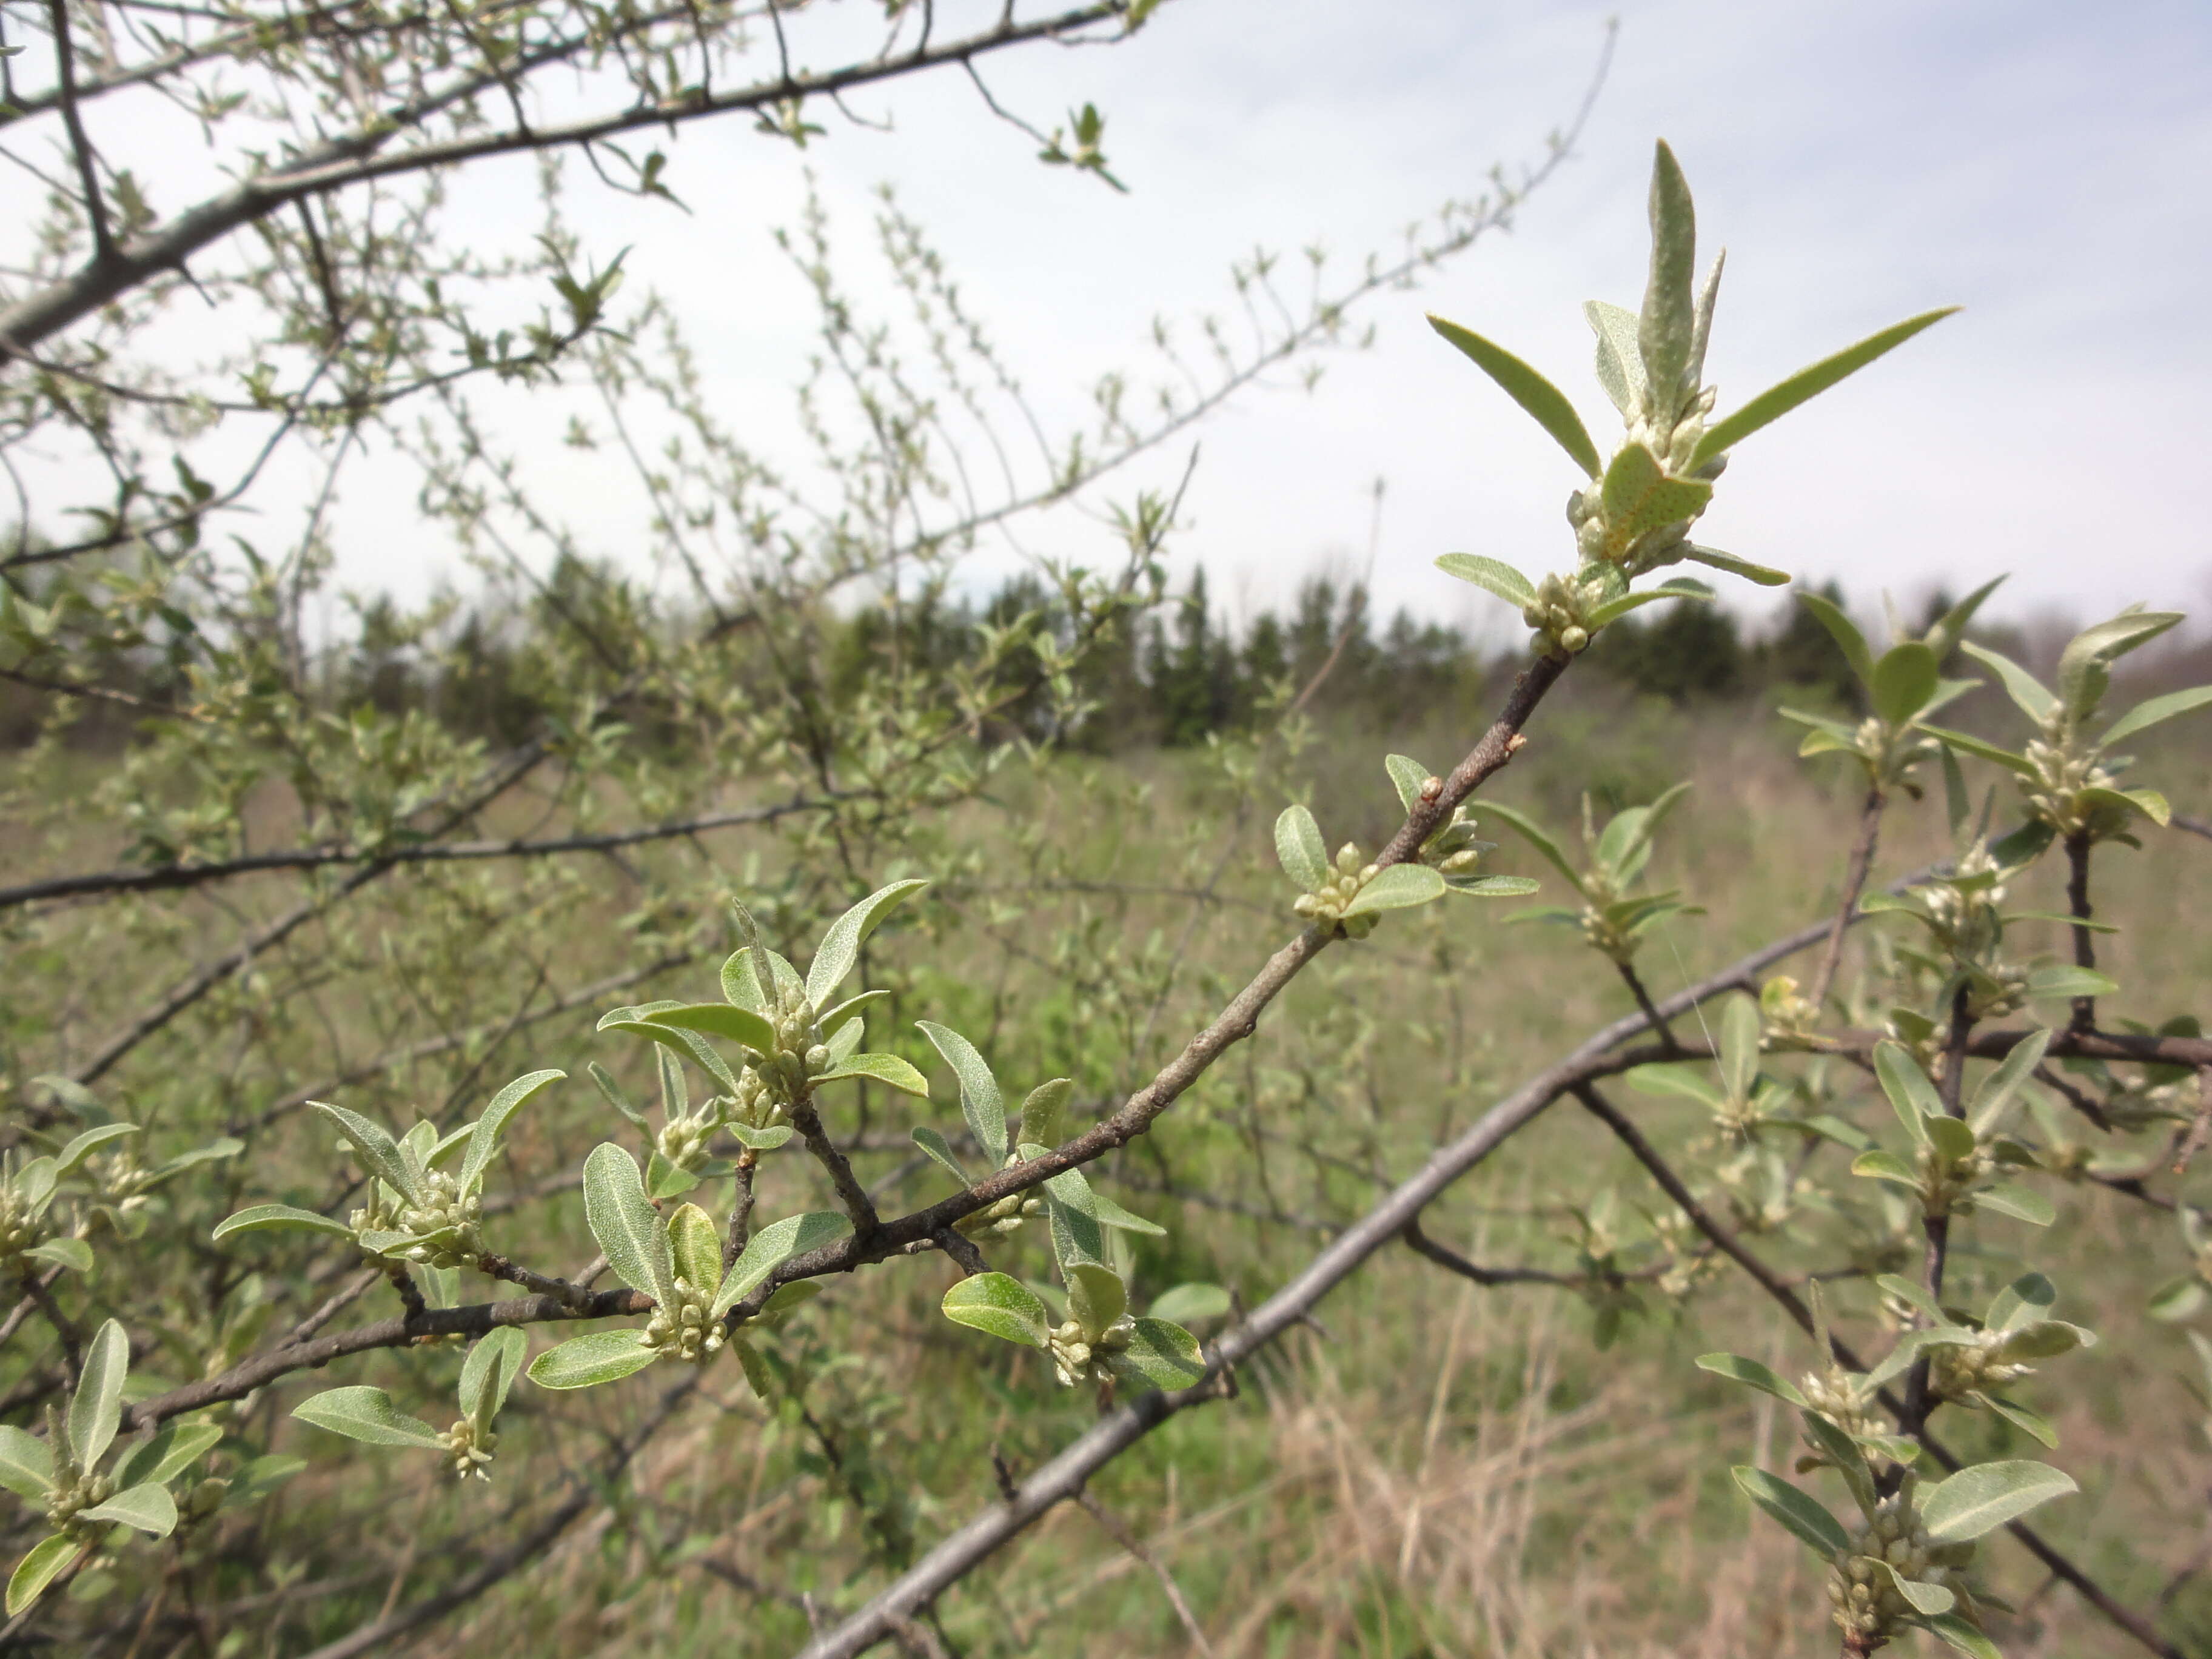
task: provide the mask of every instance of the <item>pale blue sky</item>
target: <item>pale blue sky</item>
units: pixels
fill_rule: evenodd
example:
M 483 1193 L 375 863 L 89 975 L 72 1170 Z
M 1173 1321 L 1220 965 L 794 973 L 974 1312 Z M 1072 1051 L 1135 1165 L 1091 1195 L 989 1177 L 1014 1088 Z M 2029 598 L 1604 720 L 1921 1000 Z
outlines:
M 1568 563 L 1569 462 L 1420 320 L 1430 307 L 1501 339 L 1566 386 L 1607 447 L 1580 300 L 1637 301 L 1644 259 L 1643 196 L 1653 137 L 1674 143 L 1697 192 L 1705 245 L 1731 250 L 1710 366 L 1726 407 L 1811 359 L 1912 312 L 1948 302 L 1967 310 L 1742 448 L 1699 532 L 1709 543 L 1871 596 L 2015 572 L 1999 610 L 2109 611 L 2136 599 L 2212 610 L 2212 553 L 2197 504 L 2212 361 L 2212 7 L 2194 3 L 2045 4 L 1893 0 L 1822 5 L 1635 0 L 1623 6 L 1613 69 L 1572 162 L 1524 207 L 1516 230 L 1466 255 L 1422 290 L 1371 302 L 1376 349 L 1334 360 L 1318 390 L 1255 392 L 1209 426 L 1176 560 L 1204 559 L 1232 610 L 1279 599 L 1304 573 L 1364 545 L 1370 481 L 1389 480 L 1376 581 L 1380 604 L 1457 620 L 1497 611 L 1431 568 L 1437 553 L 1470 550 L 1539 569 Z M 1109 49 L 1014 53 L 988 70 L 1000 100 L 1046 126 L 1086 98 L 1108 113 L 1107 149 L 1130 195 L 1035 162 L 1033 143 L 994 120 L 957 74 L 854 97 L 857 109 L 895 114 L 895 133 L 836 129 L 801 157 L 738 119 L 689 129 L 670 147 L 672 182 L 696 214 L 602 196 L 577 168 L 576 222 L 603 253 L 629 243 L 632 277 L 665 291 L 695 326 L 709 392 L 730 424 L 773 449 L 791 428 L 787 389 L 809 349 L 805 300 L 767 234 L 796 218 L 800 160 L 811 162 L 842 223 L 860 229 L 883 179 L 929 228 L 1042 405 L 1075 410 L 1098 374 L 1142 361 L 1150 319 L 1226 305 L 1228 264 L 1258 244 L 1292 251 L 1315 238 L 1354 258 L 1448 197 L 1479 194 L 1491 163 L 1532 158 L 1581 97 L 1611 8 L 1577 1 L 1493 7 L 1445 0 L 1173 0 L 1135 40 Z M 399 475 L 372 464 L 344 482 L 337 520 L 343 578 L 421 592 L 445 556 L 415 526 Z M 629 487 L 538 431 L 557 398 L 506 409 L 544 463 L 533 470 L 595 551 L 643 559 Z M 454 222 L 487 241 L 528 233 L 526 163 L 477 172 L 457 185 Z M 1096 559 L 1103 548 L 1085 523 L 1046 526 L 1030 545 Z M 1170 481 L 1180 451 L 1125 485 Z M 939 0 L 948 29 L 975 0 Z

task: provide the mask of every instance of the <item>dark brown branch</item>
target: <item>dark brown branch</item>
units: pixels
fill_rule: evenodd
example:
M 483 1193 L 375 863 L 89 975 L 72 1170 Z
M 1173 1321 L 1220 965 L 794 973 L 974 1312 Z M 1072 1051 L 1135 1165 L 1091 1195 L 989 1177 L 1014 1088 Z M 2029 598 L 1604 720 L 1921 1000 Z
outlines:
M 513 840 L 408 844 L 374 850 L 338 848 L 300 848 L 203 863 L 181 863 L 141 870 L 119 869 L 45 879 L 0 889 L 0 909 L 33 902 L 90 895 L 106 896 L 191 887 L 255 873 L 375 863 L 390 868 L 409 864 L 553 856 L 577 852 L 602 852 L 737 826 L 774 822 L 793 814 L 826 810 L 854 795 L 844 793 L 825 798 L 798 798 L 789 801 L 623 830 L 576 835 L 537 841 Z
M 55 48 L 58 95 L 94 247 L 92 270 L 105 270 L 117 262 L 117 248 L 98 177 L 98 158 L 82 124 L 77 101 L 75 58 L 66 0 L 49 0 L 48 16 Z
M 1638 1008 L 1668 1048 L 1679 1049 L 1680 1044 L 1665 1020 L 1660 1017 L 1644 984 L 1630 963 L 1615 959 L 1615 965 L 1620 975 L 1630 990 Z

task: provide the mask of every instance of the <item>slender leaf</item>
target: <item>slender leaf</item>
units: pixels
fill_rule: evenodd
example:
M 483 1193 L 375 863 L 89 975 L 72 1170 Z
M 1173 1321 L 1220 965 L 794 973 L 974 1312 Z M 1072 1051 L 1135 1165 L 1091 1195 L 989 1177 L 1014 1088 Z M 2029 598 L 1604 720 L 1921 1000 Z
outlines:
M 886 1053 L 857 1053 L 815 1079 L 817 1085 L 855 1078 L 873 1080 L 912 1097 L 926 1100 L 929 1098 L 927 1079 L 902 1057 Z
M 43 1503 L 53 1486 L 54 1475 L 52 1450 L 47 1443 L 14 1425 L 0 1425 L 0 1486 L 33 1503 Z
M 1875 1058 L 1877 1076 L 1899 1118 L 1914 1141 L 1922 1146 L 1930 1144 L 1927 1120 L 1946 1115 L 1942 1102 L 1925 1073 L 1902 1045 L 1887 1040 L 1875 1045 Z
M 1763 586 L 1784 586 L 1792 580 L 1789 573 L 1756 563 L 1710 547 L 1691 544 L 1686 548 L 1684 556 L 1690 560 L 1735 574 Z
M 1796 595 L 1797 601 L 1820 622 L 1834 640 L 1861 683 L 1870 685 L 1873 674 L 1873 656 L 1864 635 L 1838 605 L 1819 593 L 1800 590 Z
M 2212 703 L 2212 684 L 2182 690 L 2148 699 L 2114 721 L 2100 738 L 2100 746 L 2107 746 L 2154 725 Z
M 959 1162 L 944 1136 L 933 1127 L 921 1126 L 911 1131 L 911 1136 L 915 1145 L 949 1174 L 963 1188 L 973 1185 L 975 1179 Z
M 120 1322 L 112 1318 L 103 1322 L 83 1352 L 79 1378 L 67 1412 L 67 1437 L 73 1456 L 81 1469 L 95 1469 L 113 1440 L 119 1425 L 123 1389 L 129 1366 L 129 1340 Z
M 1595 337 L 1595 368 L 1598 379 L 1618 411 L 1629 418 L 1649 404 L 1648 390 L 1638 343 L 1637 314 L 1620 307 L 1600 301 L 1587 301 L 1583 306 L 1583 313 Z
M 380 1126 L 348 1109 L 325 1103 L 310 1101 L 307 1103 L 331 1123 L 351 1143 L 357 1163 L 416 1205 L 426 1205 L 428 1199 L 418 1170 L 404 1155 L 398 1143 Z
M 54 1169 L 57 1178 L 66 1176 L 74 1171 L 92 1152 L 112 1141 L 141 1133 L 138 1126 L 125 1122 L 112 1122 L 85 1130 L 69 1141 L 56 1157 Z
M 811 964 L 806 982 L 807 995 L 817 1009 L 826 1005 L 830 996 L 856 966 L 860 946 L 894 908 L 929 884 L 926 880 L 908 879 L 886 884 L 845 912 L 830 927 Z
M 1443 896 L 1446 889 L 1443 875 L 1427 866 L 1407 863 L 1388 866 L 1363 885 L 1342 914 L 1346 918 L 1389 910 L 1420 906 Z
M 1436 559 L 1436 566 L 1444 573 L 1469 582 L 1522 610 L 1533 605 L 1537 596 L 1534 584 L 1516 568 L 1485 556 L 1451 552 Z
M 118 1462 L 114 1474 L 118 1487 L 128 1487 L 144 1483 L 166 1485 L 222 1441 L 224 1431 L 212 1424 L 172 1420 L 149 1438 L 133 1443 Z
M 6 1594 L 5 1611 L 12 1619 L 29 1608 L 84 1547 L 65 1534 L 55 1534 L 44 1538 L 22 1558 L 9 1579 Z
M 588 1226 L 613 1270 L 625 1283 L 665 1308 L 673 1304 L 672 1267 L 664 1226 L 648 1198 L 635 1160 L 627 1151 L 611 1143 L 601 1143 L 587 1156 L 583 1167 L 582 1183 Z
M 2026 1081 L 2041 1062 L 2052 1035 L 2047 1029 L 2038 1028 L 2013 1048 L 2002 1062 L 1981 1081 L 1969 1105 L 1968 1116 L 1977 1129 L 1984 1132 L 1995 1125 Z
M 1949 1646 L 1973 1659 L 2003 1659 L 2001 1650 L 1986 1635 L 1963 1616 L 1954 1611 L 1928 1617 L 1923 1621 L 1923 1626 Z
M 428 1423 L 398 1411 L 385 1390 L 369 1386 L 351 1386 L 325 1391 L 301 1401 L 290 1414 L 300 1420 L 351 1439 L 374 1444 L 444 1449 L 444 1439 Z
M 1491 803 L 1486 809 L 1486 815 L 1500 819 L 1516 831 L 1579 892 L 1584 891 L 1581 875 L 1547 833 L 1532 819 L 1516 809 L 1498 803 Z
M 992 1169 L 1004 1164 L 1007 1151 L 1007 1128 L 1002 1091 L 987 1062 L 968 1039 L 946 1027 L 931 1021 L 917 1021 L 917 1026 L 957 1075 L 963 1118 Z
M 1074 1091 L 1073 1080 L 1063 1078 L 1048 1080 L 1030 1091 L 1023 1103 L 1017 1133 L 1018 1144 L 1051 1146 L 1059 1142 L 1060 1115 Z
M 1730 1471 L 1735 1482 L 1757 1505 L 1800 1540 L 1826 1558 L 1849 1551 L 1850 1538 L 1825 1506 L 1791 1483 L 1755 1468 L 1738 1465 Z
M 1690 467 L 1695 469 L 1957 310 L 1954 306 L 1928 312 L 1887 328 L 1796 373 L 1755 398 L 1707 429 L 1691 456 Z
M 726 1002 L 682 1005 L 660 1010 L 647 1017 L 643 1024 L 702 1033 L 735 1042 L 758 1053 L 771 1054 L 776 1048 L 775 1027 L 763 1016 Z
M 463 1193 L 474 1192 L 495 1152 L 507 1121 L 524 1103 L 552 1082 L 565 1079 L 567 1073 L 556 1069 L 536 1071 L 517 1079 L 498 1091 L 477 1122 L 457 1180 Z
M 1978 1538 L 2054 1498 L 2079 1490 L 2072 1478 L 2058 1469 L 2035 1462 L 2011 1460 L 1967 1467 L 1923 1492 L 1919 1503 L 1920 1516 L 1932 1539 L 1938 1543 L 1960 1542 Z
M 527 1368 L 526 1376 L 538 1386 L 552 1389 L 574 1389 L 602 1384 L 623 1378 L 653 1363 L 659 1356 L 655 1350 L 643 1346 L 642 1333 L 634 1329 L 590 1333 L 568 1340 L 538 1355 Z
M 1693 345 L 1695 325 L 1695 218 L 1690 191 L 1672 150 L 1663 140 L 1656 143 L 1648 206 L 1652 239 L 1649 280 L 1638 330 L 1638 345 L 1652 398 L 1662 418 L 1671 421 L 1679 408 Z
M 851 1231 L 847 1217 L 830 1212 L 814 1212 L 787 1218 L 757 1231 L 732 1266 L 714 1297 L 709 1312 L 716 1318 L 725 1315 L 793 1256 L 811 1252 L 837 1241 Z
M 1431 314 L 1428 319 L 1432 328 L 1485 372 L 1553 438 L 1589 476 L 1596 477 L 1601 470 L 1598 450 L 1565 395 L 1526 362 L 1471 331 Z
M 21 1253 L 26 1259 L 40 1261 L 81 1273 L 91 1273 L 94 1265 L 94 1256 L 90 1246 L 83 1240 L 71 1237 L 58 1237 L 46 1241 Z
M 1965 653 L 1996 673 L 2000 681 L 2016 705 L 2039 724 L 2046 720 L 2057 704 L 2057 697 L 2022 666 L 1999 653 L 1967 641 L 1961 647 Z
M 2050 1225 L 2055 1218 L 2055 1210 L 2050 1200 L 2040 1193 L 2016 1183 L 2007 1182 L 1978 1190 L 1972 1194 L 1972 1202 L 1976 1209 L 1997 1212 L 2039 1227 Z
M 1695 1363 L 1702 1369 L 1770 1395 L 1800 1408 L 1805 1407 L 1808 1401 L 1797 1388 L 1787 1379 L 1755 1359 L 1722 1352 L 1701 1355 Z

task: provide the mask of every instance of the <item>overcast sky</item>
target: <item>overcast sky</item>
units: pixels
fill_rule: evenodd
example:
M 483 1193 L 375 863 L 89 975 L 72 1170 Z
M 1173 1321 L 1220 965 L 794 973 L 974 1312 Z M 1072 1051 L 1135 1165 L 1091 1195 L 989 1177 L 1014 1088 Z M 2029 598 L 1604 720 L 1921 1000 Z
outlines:
M 1458 620 L 1491 605 L 1431 568 L 1437 553 L 1477 550 L 1540 570 L 1571 561 L 1562 507 L 1575 468 L 1421 320 L 1431 308 L 1506 343 L 1568 388 L 1607 449 L 1613 418 L 1591 376 L 1582 298 L 1637 302 L 1646 252 L 1643 203 L 1653 137 L 1672 141 L 1696 191 L 1703 246 L 1730 249 L 1709 368 L 1726 408 L 1814 357 L 1931 305 L 1963 304 L 1959 315 L 1740 449 L 1699 539 L 1869 598 L 2014 573 L 2003 610 L 2106 611 L 2134 599 L 2212 609 L 2203 391 L 2212 374 L 2212 13 L 2201 1 L 2100 5 L 1882 0 L 1755 6 L 1736 0 L 1629 0 L 1609 77 L 1571 163 L 1525 205 L 1512 235 L 1489 240 L 1415 293 L 1372 301 L 1376 349 L 1334 359 L 1317 392 L 1258 391 L 1207 428 L 1177 562 L 1202 558 L 1232 610 L 1279 600 L 1304 572 L 1364 549 L 1371 481 L 1388 480 L 1375 584 L 1381 605 Z M 1479 194 L 1492 162 L 1532 160 L 1582 97 L 1612 7 L 1577 3 L 1490 6 L 1447 0 L 1177 0 L 1126 46 L 1008 55 L 989 71 L 1000 100 L 1046 125 L 1086 98 L 1107 112 L 1107 151 L 1129 195 L 1049 167 L 951 74 L 852 100 L 896 119 L 892 135 L 840 128 L 806 152 L 843 221 L 861 225 L 872 186 L 890 180 L 931 231 L 1040 401 L 1067 404 L 1101 372 L 1142 359 L 1150 319 L 1222 304 L 1228 264 L 1258 244 L 1292 250 L 1316 239 L 1354 258 L 1445 198 Z M 580 225 L 696 320 L 710 393 L 737 427 L 775 430 L 806 348 L 804 298 L 767 237 L 796 216 L 798 156 L 738 119 L 690 129 L 671 149 L 672 182 L 696 213 L 580 197 Z M 351 484 L 346 577 L 419 589 L 430 551 L 399 533 L 403 506 Z M 590 537 L 620 538 L 580 471 L 563 500 Z

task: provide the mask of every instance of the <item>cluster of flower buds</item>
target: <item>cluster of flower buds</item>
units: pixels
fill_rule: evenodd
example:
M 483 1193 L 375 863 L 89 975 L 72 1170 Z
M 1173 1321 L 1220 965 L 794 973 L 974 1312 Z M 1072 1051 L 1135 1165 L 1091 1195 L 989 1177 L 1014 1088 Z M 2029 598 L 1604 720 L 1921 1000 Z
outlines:
M 46 1411 L 47 1440 L 53 1462 L 52 1483 L 46 1494 L 46 1516 L 50 1528 L 79 1540 L 99 1530 L 97 1523 L 81 1522 L 76 1518 L 83 1510 L 97 1507 L 115 1494 L 116 1486 L 112 1477 L 83 1470 L 75 1459 L 61 1410 L 51 1405 Z
M 1821 1370 L 1806 1372 L 1797 1385 L 1808 1409 L 1819 1414 L 1847 1435 L 1856 1437 L 1880 1433 L 1884 1426 L 1869 1408 L 1869 1397 L 1862 1380 L 1832 1363 Z M 1814 1456 L 1826 1461 L 1818 1442 L 1807 1434 L 1804 1443 Z
M 480 1433 L 468 1418 L 457 1419 L 443 1437 L 454 1474 L 464 1480 L 472 1475 L 480 1480 L 489 1480 L 489 1465 L 493 1462 L 498 1437 L 488 1428 Z
M 1024 1220 L 1043 1212 L 1043 1202 L 1031 1191 L 1011 1194 L 954 1222 L 955 1230 L 972 1240 L 1009 1236 L 1019 1231 Z M 1018 1154 L 1008 1156 L 1007 1168 L 1021 1161 Z
M 813 1078 L 830 1068 L 830 1054 L 817 1019 L 817 1011 L 802 986 L 787 984 L 777 989 L 770 1020 L 775 1030 L 775 1048 L 753 1063 L 767 1097 L 782 1109 L 811 1093 Z
M 664 1355 L 696 1364 L 705 1361 L 720 1350 L 726 1338 L 722 1322 L 710 1315 L 708 1297 L 702 1293 L 680 1274 L 672 1281 L 675 1292 L 672 1305 L 657 1309 L 643 1329 L 643 1346 Z
M 15 1154 L 10 1152 L 0 1164 L 0 1260 L 15 1256 L 42 1243 L 49 1233 L 46 1223 L 47 1211 L 43 1195 L 25 1192 L 19 1182 Z
M 1820 1006 L 1800 994 L 1799 982 L 1790 975 L 1776 975 L 1766 980 L 1760 988 L 1759 1000 L 1763 1030 L 1771 1037 L 1783 1040 L 1801 1039 L 1814 1035 L 1820 1018 Z
M 403 1206 L 397 1220 L 401 1231 L 419 1235 L 449 1233 L 449 1237 L 430 1240 L 398 1252 L 406 1259 L 436 1269 L 471 1265 L 484 1253 L 479 1228 L 483 1212 L 479 1195 L 461 1194 L 457 1178 L 444 1170 L 425 1170 L 422 1179 L 431 1201 L 425 1206 Z
M 1972 1543 L 1936 1544 L 1929 1537 L 1912 1507 L 1913 1482 L 1909 1477 L 1899 1489 L 1878 1504 L 1872 1518 L 1855 1528 L 1848 1549 L 1832 1559 L 1827 1589 L 1835 1622 L 1844 1633 L 1847 1652 L 1870 1653 L 1887 1641 L 1914 1610 L 1897 1589 L 1893 1575 L 1961 1593 L 1955 1572 L 1972 1557 Z
M 1978 1333 L 1972 1344 L 1935 1346 L 1929 1350 L 1930 1389 L 1936 1397 L 1954 1400 L 2001 1388 L 2033 1372 L 2034 1368 L 2011 1356 L 2009 1333 L 1984 1330 Z
M 1060 1383 L 1067 1387 L 1105 1375 L 1104 1363 L 1109 1356 L 1127 1348 L 1133 1332 L 1133 1321 L 1126 1314 L 1094 1337 L 1088 1334 L 1079 1322 L 1070 1319 L 1049 1333 L 1049 1351 Z
M 1358 844 L 1347 842 L 1338 852 L 1329 877 L 1315 891 L 1299 896 L 1292 906 L 1297 914 L 1323 925 L 1335 925 L 1347 938 L 1362 939 L 1370 933 L 1379 918 L 1373 913 L 1344 919 L 1343 913 L 1357 896 L 1361 888 L 1378 874 L 1378 866 L 1365 861 Z
M 734 1121 L 757 1131 L 779 1127 L 787 1121 L 788 1113 L 784 1103 L 777 1099 L 756 1067 L 745 1064 L 737 1072 L 738 1094 L 727 1103 L 722 1121 Z
M 2045 720 L 2043 736 L 2027 742 L 2021 754 L 2033 772 L 2016 780 L 2032 817 L 2050 825 L 2061 837 L 2087 833 L 2094 840 L 2124 830 L 2132 815 L 2118 802 L 2083 800 L 2084 791 L 2116 789 L 2116 775 L 2100 763 L 2097 751 L 2082 744 L 2075 736 L 2072 715 L 2062 702 Z
M 1547 654 L 1577 655 L 1587 648 L 1598 628 L 1590 615 L 1596 607 L 1626 590 L 1619 574 L 1601 565 L 1587 565 L 1572 578 L 1549 572 L 1542 577 L 1532 602 L 1523 608 L 1523 621 L 1537 635 L 1537 646 Z

